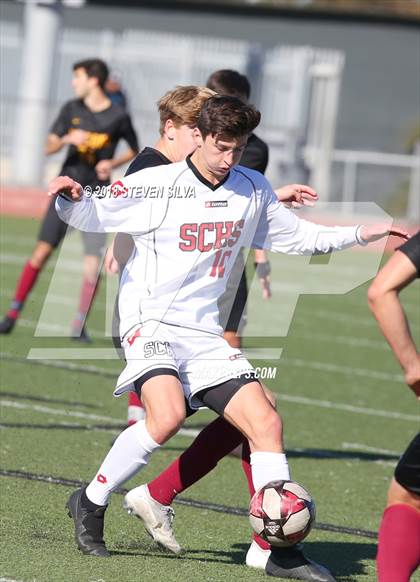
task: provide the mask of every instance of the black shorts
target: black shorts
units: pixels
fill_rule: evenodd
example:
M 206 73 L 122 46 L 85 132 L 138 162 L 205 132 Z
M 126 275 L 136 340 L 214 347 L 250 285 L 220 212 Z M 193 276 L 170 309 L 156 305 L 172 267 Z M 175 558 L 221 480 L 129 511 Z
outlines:
M 149 379 L 156 376 L 168 375 L 176 377 L 180 380 L 178 373 L 174 369 L 168 368 L 158 368 L 160 369 L 155 369 L 148 372 L 139 378 L 134 381 L 135 392 L 141 401 L 141 390 L 144 383 Z M 190 408 L 187 399 L 185 399 L 186 415 L 187 418 L 194 414 L 197 410 Z
M 38 237 L 38 241 L 43 241 L 49 243 L 54 249 L 61 243 L 69 227 L 59 217 L 55 208 L 55 198 L 52 198 L 45 216 L 41 225 Z M 81 232 L 82 236 L 85 255 L 92 255 L 102 257 L 105 249 L 106 237 L 106 233 L 93 233 Z
M 253 374 L 245 374 L 243 375 L 229 380 L 221 384 L 207 388 L 195 395 L 206 407 L 207 407 L 221 416 L 223 416 L 225 408 L 232 398 L 239 390 L 243 386 L 257 380 Z
M 246 276 L 243 270 L 238 280 L 237 273 L 234 273 L 229 280 L 225 291 L 218 301 L 220 323 L 225 331 L 235 332 L 240 334 L 246 323 L 246 305 L 248 290 Z M 238 270 L 235 265 L 234 270 Z
M 394 474 L 396 480 L 402 487 L 415 494 L 420 495 L 420 433 L 418 433 L 411 442 L 402 456 L 399 461 Z

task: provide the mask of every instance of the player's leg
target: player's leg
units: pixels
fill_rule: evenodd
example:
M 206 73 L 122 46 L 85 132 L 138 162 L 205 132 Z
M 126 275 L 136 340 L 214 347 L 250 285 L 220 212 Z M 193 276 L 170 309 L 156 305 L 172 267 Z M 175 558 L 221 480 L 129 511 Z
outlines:
M 411 575 L 420 564 L 420 432 L 410 444 L 396 467 L 395 476 L 389 487 L 387 505 L 383 515 L 379 531 L 378 541 L 377 570 L 379 582 L 392 582 L 396 579 L 400 582 L 408 582 Z
M 68 226 L 60 220 L 55 209 L 55 200 L 52 200 L 42 223 L 38 239 L 29 259 L 25 264 L 19 278 L 10 307 L 5 317 L 0 323 L 0 333 L 5 334 L 12 331 L 23 308 L 26 300 L 30 292 L 34 286 L 40 273 L 47 262 L 54 249 L 61 241 L 65 234 Z
M 273 480 L 289 480 L 290 476 L 287 460 L 283 450 L 282 421 L 259 383 L 245 379 L 237 378 L 207 391 L 200 397 L 203 403 L 220 414 L 242 431 L 249 441 L 250 449 L 249 459 L 245 458 L 248 450 L 244 448 L 245 464 L 250 464 L 252 478 L 248 479 L 256 490 Z M 334 578 L 327 568 L 308 559 L 299 547 L 281 548 L 271 548 L 270 554 L 254 540 L 247 554 L 246 563 L 251 566 L 265 569 L 266 573 L 273 577 L 284 578 L 292 578 L 316 582 L 336 582 Z
M 83 278 L 80 295 L 78 311 L 73 321 L 71 335 L 73 339 L 87 343 L 91 341 L 85 329 L 85 323 L 99 287 L 100 277 L 100 270 L 105 250 L 106 234 L 87 233 L 83 232 L 82 236 L 84 247 Z
M 166 469 L 153 480 L 147 484 L 151 496 L 157 501 L 164 505 L 170 505 L 176 496 L 181 493 L 201 479 L 217 466 L 218 462 L 239 445 L 246 444 L 246 449 L 249 450 L 248 442 L 240 432 L 222 417 L 218 417 L 202 430 L 189 447 Z M 250 475 L 249 454 L 244 456 L 243 467 L 250 489 L 251 497 L 255 492 Z M 274 407 L 275 399 L 271 392 L 267 390 L 267 396 Z
M 95 476 L 86 489 L 77 490 L 70 498 L 68 502 L 69 513 L 74 519 L 78 546 L 84 553 L 104 557 L 109 556 L 103 537 L 104 515 L 110 494 L 121 486 L 147 464 L 151 454 L 178 431 L 185 418 L 185 401 L 182 388 L 176 373 L 170 369 L 152 370 L 156 375 L 144 375 L 135 382 L 137 389 L 142 391 L 142 397 L 147 413 L 146 420 L 140 421 L 127 428 L 118 436 Z

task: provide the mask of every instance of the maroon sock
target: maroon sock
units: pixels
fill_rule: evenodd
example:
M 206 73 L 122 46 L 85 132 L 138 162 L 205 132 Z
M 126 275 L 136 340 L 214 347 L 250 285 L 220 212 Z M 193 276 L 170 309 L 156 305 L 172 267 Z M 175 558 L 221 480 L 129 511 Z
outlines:
M 420 564 L 420 512 L 413 507 L 405 504 L 396 504 L 387 508 L 384 512 L 380 526 L 378 540 L 377 566 L 378 582 L 409 582 L 410 576 Z
M 7 316 L 14 319 L 17 319 L 27 297 L 34 285 L 40 272 L 39 268 L 32 266 L 29 260 L 25 265 L 22 271 L 16 287 L 15 294 L 9 310 Z
M 73 325 L 75 328 L 82 329 L 89 312 L 98 288 L 99 286 L 99 277 L 96 282 L 93 282 L 84 277 L 80 293 L 79 310 Z
M 179 457 L 162 473 L 148 485 L 149 492 L 154 499 L 164 505 L 170 505 L 175 496 L 196 482 L 208 473 L 217 465 L 218 461 L 229 453 L 243 441 L 243 437 L 241 433 L 223 418 L 219 417 L 202 430 L 187 450 Z
M 252 498 L 255 492 L 254 484 L 253 484 L 251 468 L 250 459 L 250 449 L 248 440 L 244 438 L 244 443 L 242 449 L 242 467 L 246 477 L 250 494 L 250 498 Z M 254 532 L 253 535 L 253 540 L 258 544 L 261 549 L 266 550 L 272 549 L 271 548 L 270 544 L 264 540 Z

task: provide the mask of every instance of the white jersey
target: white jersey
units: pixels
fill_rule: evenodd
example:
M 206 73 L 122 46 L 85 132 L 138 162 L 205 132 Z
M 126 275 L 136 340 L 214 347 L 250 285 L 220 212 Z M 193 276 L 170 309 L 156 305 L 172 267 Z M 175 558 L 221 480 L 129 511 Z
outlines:
M 134 326 L 153 320 L 188 328 L 219 334 L 223 332 L 219 322 L 217 300 L 225 291 L 227 281 L 241 247 L 248 247 L 290 254 L 305 254 L 322 253 L 346 248 L 357 243 L 355 227 L 326 227 L 300 219 L 280 203 L 267 180 L 259 172 L 239 166 L 233 168 L 223 181 L 214 186 L 201 175 L 189 159 L 183 162 L 143 169 L 122 179 L 108 187 L 102 196 L 83 197 L 80 202 L 74 203 L 61 196 L 57 197 L 56 208 L 61 219 L 78 229 L 93 232 L 126 232 L 133 236 L 135 247 L 120 282 L 119 308 L 121 323 L 120 331 L 123 338 Z

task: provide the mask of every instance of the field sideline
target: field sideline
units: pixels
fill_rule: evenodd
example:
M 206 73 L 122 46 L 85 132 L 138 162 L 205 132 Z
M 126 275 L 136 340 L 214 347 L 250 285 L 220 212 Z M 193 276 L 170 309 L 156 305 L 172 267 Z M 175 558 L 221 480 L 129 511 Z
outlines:
M 65 500 L 77 484 L 89 480 L 125 419 L 126 400 L 112 398 L 114 379 L 121 367 L 119 360 L 91 358 L 86 350 L 81 358 L 67 359 L 76 345 L 65 337 L 78 294 L 77 268 L 80 257 L 79 235 L 74 234 L 59 274 L 51 263 L 40 279 L 12 336 L 0 337 L 2 359 L 1 402 L 1 539 L 0 580 L 27 582 L 112 582 L 145 581 L 264 581 L 265 574 L 242 566 L 251 535 L 246 514 L 248 495 L 239 461 L 230 457 L 222 461 L 215 471 L 182 495 L 176 504 L 175 532 L 187 554 L 178 559 L 155 548 L 138 521 L 127 516 L 121 507 L 122 495 L 115 495 L 108 512 L 105 537 L 113 558 L 103 561 L 81 556 L 74 546 L 72 524 L 64 512 Z M 297 272 L 296 263 L 273 256 L 273 300 L 262 305 L 257 288 L 252 289 L 249 309 L 250 319 L 246 347 L 269 358 L 252 361 L 258 366 L 276 368 L 276 377 L 266 382 L 278 396 L 278 407 L 284 417 L 286 444 L 293 478 L 309 489 L 317 502 L 318 525 L 305 544 L 306 554 L 330 567 L 339 581 L 374 582 L 375 574 L 376 533 L 385 501 L 387 486 L 398 456 L 419 426 L 420 406 L 403 383 L 401 373 L 366 306 L 366 282 L 347 294 L 339 294 L 339 287 L 351 279 L 353 272 L 366 273 L 372 258 L 362 253 L 348 253 L 345 262 L 330 267 L 337 284 L 336 295 L 310 294 L 300 296 L 288 333 L 271 333 L 287 327 L 287 306 L 292 297 L 291 283 Z M 21 267 L 31 249 L 38 227 L 37 219 L 1 217 L 0 228 L 1 252 L 1 311 L 7 308 Z M 154 456 L 148 468 L 125 486 L 129 488 L 152 478 L 188 446 L 197 430 L 214 417 L 211 412 L 200 412 L 187 421 L 185 428 Z M 95 341 L 91 349 L 110 350 L 110 340 L 104 337 L 106 285 L 102 286 L 88 325 Z M 416 340 L 420 343 L 418 288 L 417 282 L 401 294 Z M 64 358 L 27 360 L 28 351 L 61 348 Z M 322 263 L 317 264 L 311 277 L 301 284 L 319 285 L 323 278 Z M 33 336 L 41 313 L 43 325 L 38 329 L 43 335 Z M 43 300 L 50 287 L 48 306 Z M 52 330 L 61 337 L 48 337 Z

